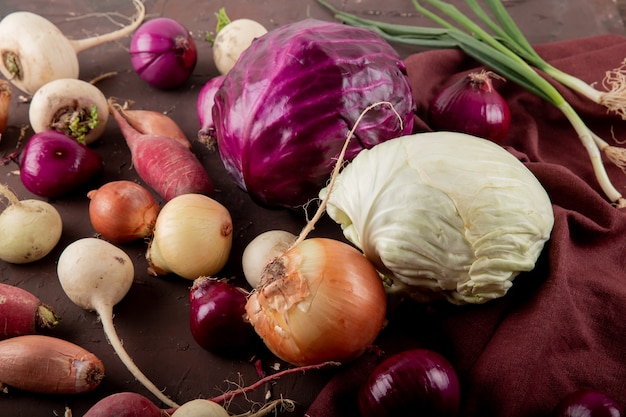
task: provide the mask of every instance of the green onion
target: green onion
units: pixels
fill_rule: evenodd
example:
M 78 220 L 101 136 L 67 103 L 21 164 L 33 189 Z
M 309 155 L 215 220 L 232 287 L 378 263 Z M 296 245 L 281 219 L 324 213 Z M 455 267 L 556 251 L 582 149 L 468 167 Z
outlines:
M 557 107 L 569 121 L 579 137 L 589 156 L 598 183 L 610 201 L 620 207 L 626 207 L 626 200 L 611 182 L 602 161 L 600 150 L 604 151 L 609 158 L 620 167 L 626 167 L 626 150 L 609 145 L 589 129 L 574 109 L 564 98 L 555 87 L 537 72 L 534 66 L 542 60 L 515 25 L 499 0 L 485 0 L 502 26 L 502 28 L 482 10 L 474 0 L 467 0 L 468 4 L 481 20 L 494 32 L 495 36 L 490 34 L 480 26 L 465 16 L 454 6 L 439 0 L 425 0 L 461 28 L 422 6 L 417 0 L 412 0 L 417 10 L 440 26 L 440 28 L 430 28 L 407 25 L 391 24 L 363 18 L 339 10 L 324 0 L 316 0 L 322 5 L 332 11 L 337 19 L 351 25 L 367 28 L 374 31 L 388 41 L 430 48 L 457 48 L 500 75 L 516 83 L 527 90 Z M 551 67 L 544 61 L 544 68 Z

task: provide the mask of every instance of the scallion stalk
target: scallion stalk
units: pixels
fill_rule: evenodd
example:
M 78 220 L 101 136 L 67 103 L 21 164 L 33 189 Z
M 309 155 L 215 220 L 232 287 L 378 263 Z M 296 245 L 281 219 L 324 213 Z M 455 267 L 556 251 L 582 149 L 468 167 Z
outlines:
M 535 70 L 533 61 L 525 60 L 532 55 L 527 49 L 532 48 L 529 43 L 520 41 L 513 50 L 509 39 L 513 39 L 522 33 L 513 35 L 515 30 L 509 25 L 510 34 L 501 29 L 483 12 L 478 12 L 488 19 L 484 22 L 493 29 L 497 29 L 496 36 L 504 36 L 502 42 L 465 16 L 454 6 L 439 0 L 425 0 L 466 30 L 461 29 L 438 15 L 421 6 L 417 0 L 412 0 L 417 10 L 442 27 L 430 28 L 407 25 L 391 24 L 363 18 L 339 10 L 324 0 L 316 0 L 322 5 L 332 11 L 337 19 L 351 25 L 368 28 L 376 32 L 388 41 L 430 48 L 457 48 L 500 75 L 516 83 L 527 90 L 554 105 L 564 114 L 576 132 L 588 154 L 597 180 L 601 188 L 610 201 L 619 207 L 626 207 L 626 200 L 610 181 L 601 157 L 601 149 L 619 166 L 625 166 L 624 150 L 610 146 L 603 140 L 589 129 L 581 118 L 555 87 Z M 472 8 L 477 10 L 478 5 L 471 0 L 467 0 Z M 485 0 L 496 4 L 500 0 Z

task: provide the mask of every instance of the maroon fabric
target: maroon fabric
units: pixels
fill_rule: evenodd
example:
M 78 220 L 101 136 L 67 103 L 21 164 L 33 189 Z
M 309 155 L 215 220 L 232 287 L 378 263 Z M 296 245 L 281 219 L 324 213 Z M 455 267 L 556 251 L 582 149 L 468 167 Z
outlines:
M 587 154 L 571 126 L 559 110 L 512 83 L 497 86 L 512 108 L 512 128 L 503 145 L 521 159 L 543 184 L 552 199 L 555 215 L 554 229 L 535 269 L 518 277 L 511 291 L 503 298 L 478 306 L 418 306 L 409 302 L 400 303 L 389 315 L 390 326 L 381 333 L 378 344 L 385 355 L 413 346 L 422 346 L 437 350 L 448 358 L 456 368 L 462 384 L 462 416 L 547 417 L 562 397 L 578 388 L 596 388 L 604 391 L 626 407 L 626 209 L 617 209 L 606 200 L 595 180 Z M 608 35 L 537 46 L 537 50 L 556 67 L 601 87 L 606 71 L 619 66 L 626 55 L 626 37 Z M 478 67 L 477 63 L 456 50 L 422 52 L 408 57 L 406 65 L 418 106 L 418 129 L 428 129 L 425 115 L 429 101 L 437 91 L 463 73 Z M 382 355 L 374 349 L 345 369 L 325 387 L 306 414 L 311 417 L 357 416 L 356 398 L 358 388 Z M 564 88 L 558 87 L 589 127 L 611 144 L 616 144 L 612 136 L 626 140 L 626 122 Z M 626 174 L 607 161 L 608 172 L 617 189 L 626 193 Z

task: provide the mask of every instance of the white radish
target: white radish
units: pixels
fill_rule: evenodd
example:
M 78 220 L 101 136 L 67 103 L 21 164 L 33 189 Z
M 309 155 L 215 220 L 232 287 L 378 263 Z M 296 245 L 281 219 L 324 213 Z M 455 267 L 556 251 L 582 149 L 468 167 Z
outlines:
M 98 87 L 88 82 L 73 78 L 62 78 L 50 82 L 44 85 L 36 91 L 32 98 L 29 109 L 29 119 L 32 129 L 36 133 L 52 129 L 66 134 L 84 144 L 91 144 L 104 133 L 109 116 L 109 109 L 107 99 Z
M 212 401 L 203 399 L 195 399 L 185 403 L 177 409 L 172 415 L 172 417 L 229 417 L 229 413 L 220 405 Z
M 87 310 L 94 311 L 99 315 L 105 334 L 117 354 L 135 378 L 164 403 L 171 407 L 179 406 L 162 393 L 139 369 L 125 350 L 113 325 L 113 306 L 123 299 L 131 287 L 134 277 L 134 266 L 129 256 L 122 250 L 109 242 L 95 238 L 82 238 L 68 245 L 61 254 L 57 266 L 57 272 L 62 288 L 70 299 L 77 305 Z
M 32 94 L 43 85 L 53 80 L 61 78 L 78 78 L 79 72 L 78 54 L 87 49 L 127 36 L 139 27 L 145 16 L 145 6 L 141 0 L 132 0 L 138 12 L 128 25 L 109 33 L 78 40 L 71 40 L 66 37 L 57 26 L 45 18 L 34 13 L 23 11 L 19 11 L 8 14 L 0 22 L 0 72 L 19 89 L 28 94 Z
M 247 281 L 253 288 L 257 288 L 260 282 L 265 266 L 277 257 L 285 253 L 296 240 L 296 236 L 289 232 L 281 230 L 271 230 L 260 234 L 253 239 L 246 247 L 242 255 L 242 265 L 244 275 Z
M 239 58 L 242 52 L 250 46 L 253 40 L 267 33 L 267 29 L 260 23 L 254 20 L 245 18 L 238 19 L 231 21 L 226 15 L 223 8 L 217 15 L 218 19 L 218 28 L 217 33 L 213 42 L 213 56 L 215 65 L 219 72 L 223 75 L 229 72 Z
M 17 264 L 23 264 L 33 262 L 42 258 L 52 251 L 59 241 L 62 233 L 62 219 L 55 207 L 44 201 L 32 199 L 20 201 L 17 197 L 7 186 L 0 184 L 0 196 L 5 197 L 8 202 L 7 206 L 0 214 L 0 259 L 6 262 Z

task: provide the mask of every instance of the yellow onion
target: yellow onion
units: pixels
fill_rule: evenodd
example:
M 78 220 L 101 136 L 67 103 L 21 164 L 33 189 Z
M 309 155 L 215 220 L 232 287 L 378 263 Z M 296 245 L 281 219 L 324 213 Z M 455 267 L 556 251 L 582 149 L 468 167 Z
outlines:
M 317 364 L 330 361 L 347 362 L 359 356 L 376 338 L 384 323 L 386 308 L 386 296 L 382 282 L 375 268 L 361 253 L 351 246 L 340 241 L 323 238 L 311 238 L 302 241 L 270 262 L 265 269 L 258 288 L 251 294 L 246 305 L 246 311 L 249 320 L 270 351 L 283 360 L 298 366 Z
M 87 195 L 90 200 L 89 205 L 89 216 L 93 227 L 103 238 L 112 242 L 121 243 L 149 237 L 152 233 L 153 227 L 159 212 L 159 206 L 150 191 L 135 182 L 126 180 L 110 181 L 95 190 L 88 191 Z
M 222 204 L 207 196 L 199 194 L 183 194 L 172 199 L 165 204 L 157 217 L 152 238 L 146 256 L 150 266 L 149 272 L 155 275 L 175 274 L 187 279 L 193 280 L 201 276 L 212 276 L 221 270 L 227 262 L 232 245 L 232 220 L 229 212 Z

